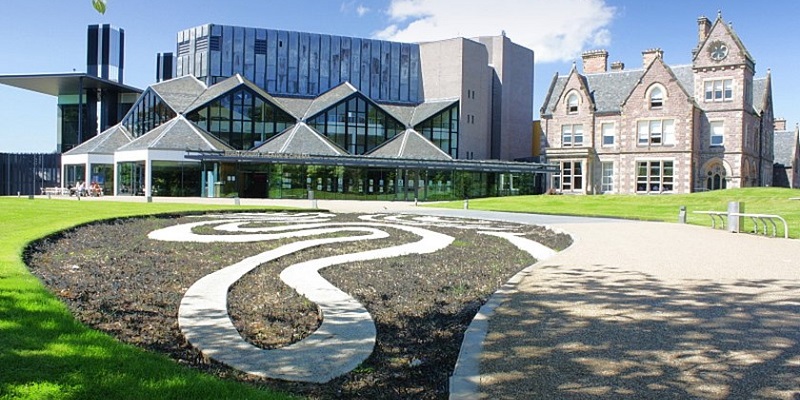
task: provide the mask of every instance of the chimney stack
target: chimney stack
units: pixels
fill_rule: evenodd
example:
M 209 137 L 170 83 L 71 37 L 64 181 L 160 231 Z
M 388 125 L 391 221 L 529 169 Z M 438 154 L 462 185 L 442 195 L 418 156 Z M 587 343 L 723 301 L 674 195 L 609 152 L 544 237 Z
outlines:
M 786 119 L 784 118 L 775 118 L 774 121 L 774 131 L 786 131 Z
M 585 74 L 596 73 L 602 73 L 607 72 L 607 68 L 608 52 L 605 50 L 593 50 L 582 53 L 583 69 Z
M 704 42 L 709 35 L 712 24 L 708 18 L 704 16 L 700 16 L 698 19 L 698 46 Z
M 611 70 L 614 71 L 623 71 L 624 69 L 624 63 L 620 61 L 616 61 L 611 63 Z
M 642 52 L 643 58 L 643 66 L 645 69 L 657 58 L 663 59 L 663 50 L 659 48 L 652 48 L 654 49 L 649 49 Z

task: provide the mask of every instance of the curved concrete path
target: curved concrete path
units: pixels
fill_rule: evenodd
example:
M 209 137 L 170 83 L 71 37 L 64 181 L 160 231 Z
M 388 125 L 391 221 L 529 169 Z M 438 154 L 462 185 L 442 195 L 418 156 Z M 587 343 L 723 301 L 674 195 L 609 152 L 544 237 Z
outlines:
M 449 245 L 454 240 L 450 236 L 417 227 L 364 222 L 356 223 L 322 223 L 286 225 L 274 227 L 248 228 L 240 226 L 253 221 L 245 219 L 207 221 L 178 225 L 151 232 L 148 237 L 155 240 L 204 242 L 249 242 L 341 232 L 361 232 L 366 234 L 343 237 L 311 239 L 288 244 L 248 258 L 203 277 L 192 285 L 185 294 L 179 309 L 179 325 L 186 339 L 207 356 L 253 375 L 285 380 L 324 383 L 355 368 L 371 354 L 375 343 L 376 330 L 373 320 L 365 308 L 355 299 L 332 285 L 318 274 L 319 269 L 342 263 L 433 252 Z M 305 339 L 283 348 L 267 350 L 256 347 L 242 338 L 230 319 L 227 309 L 227 297 L 230 287 L 243 276 L 260 265 L 300 250 L 319 245 L 388 237 L 388 233 L 377 229 L 388 227 L 408 231 L 420 237 L 419 241 L 374 250 L 317 259 L 295 264 L 282 271 L 280 277 L 289 286 L 319 306 L 323 317 L 320 327 Z M 191 232 L 194 227 L 220 223 L 219 230 L 250 232 L 238 235 L 201 235 Z
M 800 241 L 736 234 L 693 225 L 468 211 L 430 210 L 431 214 L 508 220 L 545 225 L 572 234 L 576 240 L 570 248 L 532 267 L 490 319 L 480 357 L 478 391 L 468 394 L 454 392 L 450 398 L 492 399 L 565 398 L 615 399 L 622 398 L 698 398 L 702 399 L 753 398 L 796 399 L 800 397 Z

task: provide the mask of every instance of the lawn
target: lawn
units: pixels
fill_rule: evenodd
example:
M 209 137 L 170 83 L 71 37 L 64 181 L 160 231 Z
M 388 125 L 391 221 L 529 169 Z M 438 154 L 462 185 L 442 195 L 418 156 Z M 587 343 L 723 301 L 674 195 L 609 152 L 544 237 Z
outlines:
M 289 396 L 231 381 L 226 381 L 181 366 L 164 356 L 153 354 L 119 342 L 107 335 L 90 329 L 77 322 L 64 305 L 45 289 L 37 279 L 30 274 L 22 261 L 22 251 L 28 242 L 64 229 L 99 219 L 147 214 L 228 209 L 233 207 L 157 203 L 85 202 L 19 198 L 0 198 L 0 366 L 0 398 L 71 399 L 150 399 L 155 398 L 190 399 L 285 399 Z
M 687 206 L 687 223 L 706 226 L 711 226 L 710 216 L 692 213 L 694 211 L 726 211 L 729 200 L 744 202 L 745 213 L 772 214 L 782 216 L 789 223 L 790 238 L 800 238 L 800 200 L 789 200 L 793 198 L 800 198 L 800 190 L 780 188 L 746 188 L 714 191 L 681 195 L 608 195 L 586 196 L 557 195 L 553 196 L 525 196 L 473 199 L 469 201 L 469 208 L 479 210 L 504 211 L 547 214 L 614 217 L 655 221 L 677 222 L 680 206 Z M 438 203 L 434 207 L 453 208 L 463 208 L 463 200 L 454 202 Z M 750 231 L 754 225 L 749 219 L 745 219 L 745 230 Z M 778 236 L 783 237 L 783 226 L 778 222 Z

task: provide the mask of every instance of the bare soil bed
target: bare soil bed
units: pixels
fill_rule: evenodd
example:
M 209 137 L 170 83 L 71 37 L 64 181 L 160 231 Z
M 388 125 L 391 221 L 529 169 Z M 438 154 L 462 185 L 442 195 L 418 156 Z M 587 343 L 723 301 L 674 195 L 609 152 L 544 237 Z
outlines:
M 448 386 L 464 332 L 476 312 L 494 291 L 517 272 L 536 261 L 503 239 L 479 233 L 474 224 L 463 220 L 423 227 L 453 236 L 455 241 L 444 250 L 424 255 L 414 255 L 340 265 L 324 269 L 321 274 L 339 288 L 355 297 L 369 310 L 377 325 L 377 341 L 373 354 L 355 370 L 326 384 L 296 383 L 257 378 L 232 369 L 203 356 L 186 342 L 178 328 L 177 313 L 183 293 L 198 279 L 225 266 L 293 240 L 247 243 L 187 243 L 163 242 L 147 239 L 148 232 L 172 225 L 212 218 L 207 216 L 174 216 L 106 221 L 76 228 L 34 243 L 26 250 L 26 261 L 33 273 L 66 303 L 80 321 L 128 343 L 170 356 L 177 362 L 225 378 L 288 391 L 313 399 L 360 399 L 364 398 L 447 399 Z M 315 330 L 321 320 L 317 307 L 281 282 L 278 275 L 287 266 L 305 260 L 390 246 L 419 239 L 413 234 L 388 227 L 389 238 L 316 247 L 296 253 L 258 267 L 232 287 L 229 296 L 229 313 L 244 338 L 260 347 L 273 348 L 296 342 Z M 497 228 L 518 233 L 559 251 L 571 243 L 570 237 L 535 226 L 484 221 L 483 228 Z M 356 222 L 358 215 L 332 215 L 330 222 Z M 206 227 L 196 229 L 196 233 L 205 233 Z

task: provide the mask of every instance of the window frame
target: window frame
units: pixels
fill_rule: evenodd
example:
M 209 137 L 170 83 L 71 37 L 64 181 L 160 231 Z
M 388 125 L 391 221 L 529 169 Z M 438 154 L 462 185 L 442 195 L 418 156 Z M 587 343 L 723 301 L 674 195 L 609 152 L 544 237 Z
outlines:
M 704 95 L 704 102 L 729 102 L 733 101 L 734 82 L 733 78 L 718 78 L 716 79 L 708 79 L 703 81 Z
M 636 160 L 636 167 L 635 171 L 636 183 L 636 194 L 669 193 L 674 193 L 675 185 L 675 161 L 672 159 L 648 159 L 644 160 Z M 658 175 L 653 174 L 654 167 L 658 167 Z M 672 173 L 667 175 L 667 167 Z M 644 166 L 644 174 L 641 173 Z M 670 189 L 664 189 L 666 185 Z
M 665 101 L 666 95 L 666 89 L 660 84 L 655 84 L 650 87 L 647 93 L 648 104 L 650 109 L 656 110 L 663 109 Z M 657 99 L 655 96 L 656 91 L 658 91 L 660 95 Z
M 616 122 L 601 122 L 600 126 L 601 136 L 601 147 L 611 147 L 615 146 L 616 142 Z M 611 126 L 611 134 L 609 135 L 606 134 L 605 126 Z M 606 143 L 606 138 L 611 138 L 610 143 Z
M 570 91 L 567 95 L 565 103 L 566 103 L 566 110 L 568 115 L 574 115 L 578 114 L 581 100 L 580 96 L 574 91 Z M 574 105 L 573 103 L 574 100 Z
M 580 193 L 584 191 L 584 170 L 584 160 L 562 160 L 558 162 L 560 170 L 558 174 L 554 174 L 552 179 L 553 187 L 560 192 Z M 564 171 L 569 171 L 569 174 L 564 175 Z
M 666 146 L 675 146 L 677 140 L 675 130 L 675 118 L 663 118 L 659 119 L 642 119 L 637 121 L 636 126 L 637 147 Z M 653 123 L 657 123 L 658 132 L 655 136 L 653 127 L 657 126 Z M 646 132 L 642 131 L 643 123 L 647 128 Z M 655 141 L 656 137 L 659 141 Z M 666 127 L 672 127 L 669 129 Z
M 613 193 L 614 189 L 614 161 L 601 161 L 601 193 Z M 610 175 L 605 173 L 610 170 Z
M 709 120 L 709 147 L 723 147 L 725 144 L 725 125 L 724 120 Z M 721 132 L 715 135 L 715 125 L 718 126 Z M 719 138 L 719 143 L 715 143 L 714 138 Z
M 584 141 L 583 124 L 561 124 L 561 147 L 584 147 Z M 580 127 L 580 135 L 575 135 L 575 127 Z M 576 143 L 576 138 L 580 138 L 580 143 Z M 565 132 L 565 128 L 569 127 L 569 132 Z M 564 140 L 569 137 L 569 141 Z

